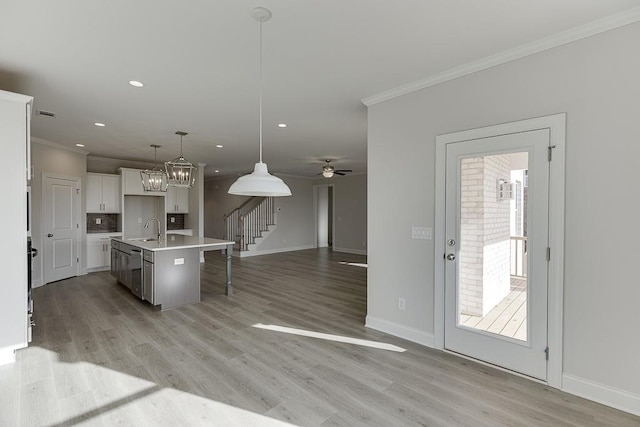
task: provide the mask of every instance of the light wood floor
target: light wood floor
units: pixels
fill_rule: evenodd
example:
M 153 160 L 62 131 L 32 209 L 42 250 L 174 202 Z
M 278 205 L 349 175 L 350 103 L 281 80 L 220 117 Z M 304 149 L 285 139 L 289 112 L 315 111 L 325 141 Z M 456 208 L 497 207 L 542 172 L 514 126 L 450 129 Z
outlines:
M 35 290 L 37 325 L 32 346 L 17 353 L 17 364 L 0 367 L 0 426 L 40 425 L 223 426 L 334 426 L 459 426 L 639 426 L 639 418 L 461 358 L 404 341 L 363 327 L 366 308 L 366 268 L 343 264 L 339 261 L 365 262 L 364 257 L 314 250 L 233 260 L 235 296 L 223 296 L 224 257 L 210 252 L 203 268 L 202 303 L 160 313 L 134 297 L 105 272 L 66 280 Z M 326 334 L 318 338 L 260 328 L 255 324 L 270 325 Z M 406 349 L 402 353 L 361 344 L 387 343 Z M 327 340 L 332 336 L 365 340 L 353 343 Z

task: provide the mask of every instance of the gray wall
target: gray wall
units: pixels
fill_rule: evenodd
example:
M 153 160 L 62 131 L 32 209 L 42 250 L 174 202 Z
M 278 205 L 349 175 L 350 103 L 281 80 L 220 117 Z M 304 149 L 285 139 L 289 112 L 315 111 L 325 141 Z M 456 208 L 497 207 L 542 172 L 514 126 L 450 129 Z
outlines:
M 257 248 L 257 252 L 274 252 L 312 248 L 314 243 L 313 180 L 299 178 L 285 177 L 284 180 L 292 192 L 292 196 L 275 198 L 275 203 L 277 219 L 277 227 Z M 224 225 L 223 216 L 241 205 L 248 197 L 230 195 L 226 193 L 236 177 L 206 181 L 205 186 L 205 233 L 207 237 L 223 238 L 224 232 Z
M 638 117 L 640 58 L 637 54 L 640 24 L 633 24 L 369 107 L 368 147 L 369 229 L 368 315 L 407 329 L 432 335 L 434 328 L 434 242 L 410 239 L 411 225 L 434 225 L 435 136 L 441 134 L 567 111 L 565 230 L 564 334 L 564 373 L 640 396 L 640 342 L 637 338 L 639 290 L 636 267 L 640 253 L 638 249 L 637 205 L 640 121 Z M 406 297 L 406 311 L 397 310 L 398 296 Z
M 78 219 L 81 229 L 81 245 L 78 252 L 80 259 L 81 272 L 86 270 L 85 249 L 86 243 L 85 239 L 86 233 L 86 208 L 85 204 L 86 180 L 86 168 L 87 161 L 86 154 L 79 150 L 62 149 L 52 145 L 45 145 L 49 142 L 32 138 L 32 164 L 34 168 L 34 177 L 31 182 L 32 194 L 32 239 L 33 247 L 38 248 L 42 255 L 33 259 L 33 280 L 35 285 L 41 285 L 43 278 L 43 268 L 42 261 L 43 257 L 42 230 L 42 176 L 44 172 L 71 177 L 77 177 L 81 179 L 80 215 Z
M 237 178 L 236 177 L 204 181 L 204 225 L 205 237 L 216 238 L 222 239 L 224 236 L 224 215 L 229 213 L 246 201 L 250 197 L 236 196 L 230 195 L 226 192 Z
M 356 175 L 327 179 L 312 180 L 301 178 L 284 177 L 285 182 L 291 187 L 294 196 L 277 198 L 276 206 L 281 209 L 278 213 L 279 222 L 278 229 L 287 222 L 286 228 L 274 233 L 260 246 L 259 250 L 274 250 L 299 247 L 313 247 L 315 228 L 314 215 L 313 185 L 334 185 L 335 203 L 335 233 L 333 237 L 333 251 L 366 254 L 367 230 L 367 175 Z M 240 206 L 249 197 L 233 196 L 226 193 L 236 177 L 206 181 L 204 194 L 205 204 L 205 236 L 220 238 L 224 235 L 223 215 Z

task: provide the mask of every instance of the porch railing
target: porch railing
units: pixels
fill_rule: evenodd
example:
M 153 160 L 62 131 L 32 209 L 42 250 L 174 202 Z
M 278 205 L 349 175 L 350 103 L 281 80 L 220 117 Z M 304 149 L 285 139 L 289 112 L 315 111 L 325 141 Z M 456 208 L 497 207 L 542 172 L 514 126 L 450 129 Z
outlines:
M 527 276 L 527 237 L 511 236 L 510 240 L 511 248 L 511 277 L 526 278 Z

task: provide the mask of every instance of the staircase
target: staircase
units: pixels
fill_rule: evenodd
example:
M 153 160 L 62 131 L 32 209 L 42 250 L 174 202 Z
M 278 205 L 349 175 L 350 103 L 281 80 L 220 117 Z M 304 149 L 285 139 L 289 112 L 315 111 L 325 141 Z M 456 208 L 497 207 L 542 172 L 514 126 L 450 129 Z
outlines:
M 275 227 L 276 223 L 275 206 L 273 197 L 252 197 L 230 213 L 224 216 L 225 226 L 225 239 L 235 241 L 234 254 L 239 254 L 241 257 L 267 236 Z

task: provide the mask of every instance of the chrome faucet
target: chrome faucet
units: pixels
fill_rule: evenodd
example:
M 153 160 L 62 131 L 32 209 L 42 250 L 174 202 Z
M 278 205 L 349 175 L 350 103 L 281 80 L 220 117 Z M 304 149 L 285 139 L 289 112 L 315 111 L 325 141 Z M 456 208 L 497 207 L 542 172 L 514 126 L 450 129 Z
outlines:
M 160 240 L 161 236 L 161 230 L 160 232 L 161 226 L 161 224 L 158 218 L 151 218 L 147 220 L 144 226 L 144 228 L 149 228 L 149 226 L 150 222 L 155 220 L 158 224 L 158 226 L 157 239 Z

